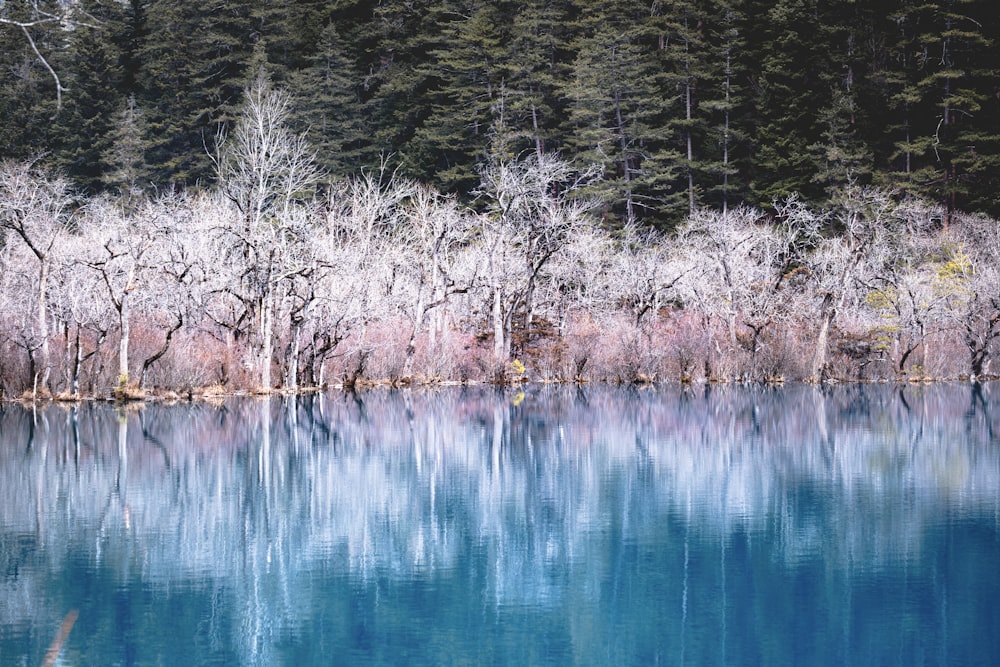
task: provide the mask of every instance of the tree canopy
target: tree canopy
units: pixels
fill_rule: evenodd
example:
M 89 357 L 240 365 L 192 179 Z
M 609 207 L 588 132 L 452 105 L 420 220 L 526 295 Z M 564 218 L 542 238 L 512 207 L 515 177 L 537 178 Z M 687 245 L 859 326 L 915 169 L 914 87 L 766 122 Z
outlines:
M 458 197 L 470 197 L 499 131 L 509 151 L 556 152 L 582 170 L 597 165 L 603 175 L 587 192 L 601 197 L 605 218 L 618 226 L 631 221 L 671 227 L 697 207 L 765 206 L 793 194 L 820 205 L 834 200 L 847 185 L 875 185 L 960 210 L 1000 215 L 996 193 L 1000 156 L 1000 21 L 992 0 L 694 0 L 653 4 L 622 0 L 445 0 L 346 0 L 341 2 L 104 0 L 12 0 L 0 6 L 0 108 L 6 120 L 0 131 L 0 158 L 43 159 L 87 192 L 122 189 L 122 149 L 129 145 L 129 187 L 138 190 L 211 185 L 216 140 L 238 115 L 243 90 L 261 67 L 292 95 L 288 121 L 316 148 L 318 162 L 336 177 L 376 169 L 387 155 L 410 177 Z

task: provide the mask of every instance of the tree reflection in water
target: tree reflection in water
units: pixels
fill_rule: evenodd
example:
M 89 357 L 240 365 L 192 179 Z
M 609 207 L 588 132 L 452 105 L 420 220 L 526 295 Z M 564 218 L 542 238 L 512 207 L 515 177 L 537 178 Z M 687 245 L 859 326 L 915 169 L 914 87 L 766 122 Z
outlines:
M 35 662 L 69 607 L 82 611 L 66 649 L 84 662 L 152 660 L 159 656 L 272 664 L 339 654 L 370 662 L 397 662 L 393 647 L 405 646 L 410 661 L 647 662 L 823 662 L 892 657 L 996 657 L 997 613 L 982 619 L 985 591 L 999 594 L 1000 448 L 997 441 L 997 399 L 989 386 L 709 387 L 654 390 L 560 387 L 529 388 L 525 399 L 491 388 L 346 393 L 129 407 L 90 403 L 36 409 L 0 406 L 0 652 Z M 863 607 L 902 617 L 862 624 Z M 177 632 L 195 637 L 189 649 L 177 646 Z M 974 522 L 979 539 L 956 531 Z M 958 539 L 969 541 L 970 555 L 957 552 Z

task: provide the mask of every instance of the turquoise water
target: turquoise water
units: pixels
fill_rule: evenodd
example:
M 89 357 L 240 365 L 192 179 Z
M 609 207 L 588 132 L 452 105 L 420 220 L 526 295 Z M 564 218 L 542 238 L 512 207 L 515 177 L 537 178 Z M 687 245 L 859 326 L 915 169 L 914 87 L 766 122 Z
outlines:
M 935 385 L 757 389 L 733 387 L 646 390 L 559 387 L 504 391 L 483 388 L 323 395 L 120 409 L 103 403 L 32 410 L 0 406 L 0 665 L 40 665 L 69 613 L 77 614 L 58 659 L 64 665 L 552 664 L 557 665 L 1000 664 L 1000 386 Z

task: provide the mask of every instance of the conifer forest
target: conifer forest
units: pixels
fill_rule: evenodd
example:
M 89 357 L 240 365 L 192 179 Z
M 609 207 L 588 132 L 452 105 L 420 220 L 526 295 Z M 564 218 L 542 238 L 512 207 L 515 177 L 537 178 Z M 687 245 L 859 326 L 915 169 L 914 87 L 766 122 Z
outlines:
M 566 381 L 650 382 L 905 381 L 991 377 L 1000 328 L 1000 16 L 994 0 L 203 0 L 6 0 L 0 14 L 0 398 L 32 398 L 287 390 L 382 383 Z

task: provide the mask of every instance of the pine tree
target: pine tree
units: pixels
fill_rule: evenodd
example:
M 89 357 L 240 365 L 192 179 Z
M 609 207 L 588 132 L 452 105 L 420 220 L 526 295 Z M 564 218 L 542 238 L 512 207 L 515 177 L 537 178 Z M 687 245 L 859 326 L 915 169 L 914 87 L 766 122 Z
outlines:
M 109 137 L 109 144 L 102 156 L 102 160 L 106 170 L 102 175 L 104 185 L 120 195 L 127 204 L 137 199 L 148 185 L 149 179 L 144 157 L 146 132 L 144 114 L 138 106 L 134 95 L 131 95 L 113 117 L 113 128 Z
M 663 22 L 663 57 L 669 66 L 666 82 L 669 91 L 676 93 L 677 104 L 674 110 L 666 116 L 664 128 L 671 139 L 677 159 L 680 180 L 671 187 L 686 192 L 685 205 L 667 214 L 676 219 L 691 214 L 702 204 L 704 187 L 710 184 L 710 174 L 717 169 L 718 157 L 709 152 L 706 144 L 711 131 L 711 105 L 705 105 L 712 93 L 720 93 L 708 85 L 713 74 L 718 77 L 717 70 L 718 60 L 714 57 L 706 31 L 706 19 L 714 8 L 708 3 L 697 4 L 689 0 L 672 3 L 670 12 Z
M 292 124 L 297 130 L 305 132 L 311 145 L 316 149 L 319 163 L 333 176 L 346 176 L 359 173 L 361 169 L 372 164 L 370 128 L 366 122 L 362 97 L 362 76 L 335 24 L 330 23 L 321 35 L 314 54 L 308 59 L 306 67 L 290 75 L 289 92 L 292 98 Z
M 566 138 L 569 149 L 579 165 L 596 164 L 601 166 L 604 177 L 600 184 L 589 191 L 609 203 L 608 213 L 624 221 L 645 220 L 651 222 L 662 220 L 661 212 L 675 210 L 679 202 L 686 202 L 686 191 L 677 187 L 679 154 L 666 141 L 665 114 L 678 95 L 667 86 L 662 50 L 662 27 L 639 6 L 628 3 L 589 3 L 581 9 L 572 76 L 565 92 L 570 101 L 571 136 Z
M 360 32 L 357 41 L 365 47 L 364 61 L 365 114 L 372 127 L 372 151 L 404 163 L 405 174 L 430 183 L 439 163 L 432 155 L 422 155 L 411 144 L 419 128 L 431 116 L 432 98 L 442 85 L 431 64 L 433 50 L 443 48 L 442 31 L 454 17 L 449 4 L 426 0 L 386 0 L 375 7 L 369 30 Z M 451 109 L 449 114 L 463 111 Z
M 177 183 L 193 184 L 210 180 L 214 174 L 210 155 L 217 132 L 235 119 L 254 46 L 247 6 L 229 0 L 209 0 L 205 2 L 154 0 L 146 11 L 148 37 L 141 52 L 143 65 L 140 77 L 141 94 L 138 98 L 141 107 L 146 110 L 148 134 L 147 160 L 159 184 Z
M 746 15 L 749 22 L 745 30 L 750 48 L 747 57 L 757 65 L 753 72 L 755 91 L 754 105 L 757 111 L 752 129 L 753 143 L 751 182 L 752 204 L 768 206 L 772 201 L 799 194 L 810 201 L 822 201 L 824 191 L 813 179 L 816 167 L 810 147 L 821 141 L 824 126 L 816 111 L 831 106 L 833 83 L 828 47 L 824 39 L 825 28 L 820 19 L 817 0 L 778 0 L 772 3 L 755 0 L 747 5 Z
M 533 150 L 538 155 L 559 149 L 563 141 L 562 126 L 567 115 L 566 101 L 560 94 L 561 82 L 571 74 L 567 53 L 570 37 L 570 25 L 573 14 L 570 0 L 529 0 L 518 5 L 514 11 L 507 53 L 505 77 L 503 84 L 505 122 L 517 137 L 519 147 Z
M 0 125 L 0 155 L 5 157 L 34 158 L 47 152 L 52 142 L 52 121 L 60 112 L 66 82 L 60 80 L 58 87 L 52 72 L 62 72 L 67 58 L 67 33 L 58 22 L 44 21 L 34 24 L 40 17 L 30 3 L 0 3 L 4 18 L 31 24 L 25 31 L 15 25 L 0 23 L 0 64 L 3 73 L 0 77 L 0 109 L 3 113 L 3 121 Z M 51 7 L 49 1 L 43 0 L 38 4 L 42 10 L 58 15 L 58 7 Z M 44 61 L 38 56 L 43 53 Z
M 890 65 L 883 77 L 887 91 L 887 106 L 893 117 L 886 130 L 893 135 L 891 161 L 883 167 L 882 181 L 903 191 L 941 203 L 952 212 L 968 201 L 978 208 L 988 208 L 996 196 L 981 194 L 995 191 L 988 187 L 980 189 L 979 178 L 990 180 L 995 167 L 998 143 L 998 123 L 984 105 L 996 106 L 987 94 L 998 86 L 998 70 L 986 66 L 993 42 L 987 28 L 996 24 L 991 3 L 977 0 L 944 0 L 940 2 L 922 2 L 902 0 L 897 11 L 890 15 L 893 30 L 889 50 Z
M 713 63 L 707 79 L 701 87 L 704 99 L 703 106 L 709 117 L 709 126 L 703 149 L 709 157 L 707 161 L 707 172 L 703 185 L 706 203 L 724 211 L 745 201 L 748 195 L 746 154 L 747 132 L 740 119 L 752 116 L 751 110 L 747 109 L 743 83 L 746 78 L 746 41 L 743 35 L 743 27 L 746 23 L 740 0 L 709 0 L 707 33 L 710 53 Z
M 53 160 L 77 185 L 90 192 L 102 190 L 104 173 L 109 169 L 103 158 L 109 148 L 114 127 L 114 115 L 123 97 L 124 75 L 127 58 L 123 48 L 128 41 L 128 17 L 120 3 L 102 3 L 95 0 L 85 0 L 80 4 L 92 21 L 71 31 L 64 77 L 68 90 L 64 97 L 64 108 L 54 120 L 52 141 Z
M 454 6 L 448 13 L 439 45 L 431 51 L 428 63 L 418 69 L 434 84 L 427 90 L 428 113 L 417 128 L 404 153 L 404 168 L 410 173 L 426 179 L 446 192 L 472 192 L 479 180 L 477 164 L 486 153 L 494 109 L 504 94 L 507 75 L 505 46 L 509 38 L 503 4 L 492 1 L 474 0 Z

